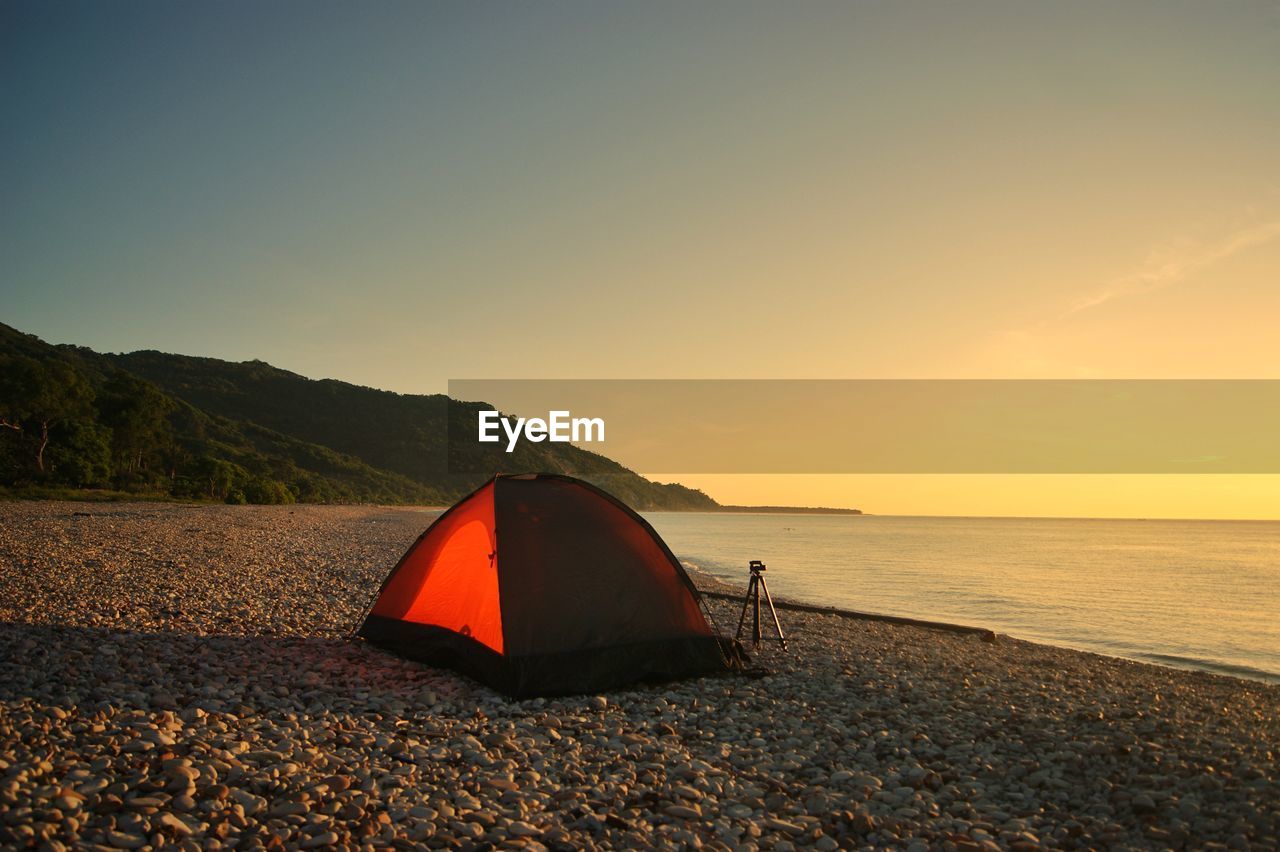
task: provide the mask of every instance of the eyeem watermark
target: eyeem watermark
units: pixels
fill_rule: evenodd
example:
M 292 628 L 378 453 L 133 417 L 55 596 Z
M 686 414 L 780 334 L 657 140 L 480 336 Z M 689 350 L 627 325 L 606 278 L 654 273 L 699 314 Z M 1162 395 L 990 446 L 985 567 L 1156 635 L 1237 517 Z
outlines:
M 450 434 L 450 449 L 475 448 L 475 412 L 490 409 L 540 417 L 551 409 L 561 409 L 559 433 L 573 440 L 568 412 L 587 413 L 609 424 L 608 440 L 594 434 L 589 448 L 634 470 L 650 473 L 724 473 L 1189 474 L 1280 474 L 1280 379 L 1215 380 L 451 380 L 449 394 L 467 412 Z M 451 471 L 479 473 L 494 467 L 489 453 L 451 452 Z
M 565 443 L 572 442 L 599 442 L 605 440 L 605 421 L 601 418 L 574 418 L 568 410 L 550 410 L 546 420 L 540 418 L 504 417 L 496 410 L 483 410 L 478 413 L 478 440 L 483 443 L 499 443 L 504 432 L 507 440 L 506 453 L 513 452 L 520 438 L 536 443 L 545 441 Z

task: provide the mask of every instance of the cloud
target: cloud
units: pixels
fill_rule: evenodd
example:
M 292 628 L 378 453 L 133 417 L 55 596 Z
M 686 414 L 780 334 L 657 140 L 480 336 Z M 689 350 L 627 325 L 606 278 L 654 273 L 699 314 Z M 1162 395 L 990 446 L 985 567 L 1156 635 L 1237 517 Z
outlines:
M 1144 294 L 1163 289 L 1248 249 L 1280 238 L 1280 219 L 1242 230 L 1207 248 L 1153 257 L 1143 269 L 1112 281 L 1092 294 L 1078 301 L 1058 318 L 1063 319 L 1122 297 Z

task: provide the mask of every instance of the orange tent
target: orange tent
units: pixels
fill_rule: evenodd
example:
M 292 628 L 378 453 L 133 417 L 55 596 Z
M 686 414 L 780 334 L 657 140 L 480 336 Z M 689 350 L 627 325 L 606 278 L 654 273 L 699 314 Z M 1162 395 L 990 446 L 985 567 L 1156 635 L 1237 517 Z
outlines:
M 440 516 L 408 551 L 388 577 L 358 634 L 371 642 L 406 657 L 458 669 L 512 696 L 561 694 L 596 691 L 644 679 L 663 679 L 725 670 L 735 655 L 711 630 L 701 610 L 698 592 L 676 558 L 644 519 L 612 496 L 582 481 L 559 475 L 530 474 L 496 477 Z

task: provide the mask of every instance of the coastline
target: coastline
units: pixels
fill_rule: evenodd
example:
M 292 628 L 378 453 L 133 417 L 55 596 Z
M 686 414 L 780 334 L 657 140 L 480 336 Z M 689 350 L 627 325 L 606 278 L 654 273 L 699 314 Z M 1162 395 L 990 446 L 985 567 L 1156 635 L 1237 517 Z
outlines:
M 853 620 L 873 621 L 988 637 L 991 642 L 998 638 L 994 632 L 982 627 L 871 612 L 859 611 L 808 603 L 781 596 L 773 596 L 773 603 L 778 611 L 827 615 Z M 681 564 L 705 599 L 742 603 L 747 587 L 730 583 L 700 570 L 686 562 Z
M 1272 750 L 1280 739 L 1280 687 L 1204 672 L 1181 670 L 1011 639 L 789 608 L 780 613 L 793 651 L 765 648 L 757 659 L 771 674 L 758 679 L 723 677 L 637 687 L 602 696 L 509 701 L 458 675 L 401 660 L 344 638 L 397 558 L 426 525 L 421 511 L 387 507 L 262 507 L 0 502 L 0 777 L 0 843 L 51 841 L 139 848 L 165 841 L 193 849 L 215 844 L 308 846 L 386 844 L 605 847 L 1025 848 L 1271 846 L 1280 832 L 1280 783 Z M 740 607 L 732 598 L 710 598 L 707 606 L 721 629 L 732 632 Z M 732 595 L 742 590 L 700 574 L 694 579 L 706 592 Z
M 774 595 L 774 602 L 778 610 L 826 614 L 853 620 L 875 621 L 976 635 L 991 641 L 1010 639 L 1044 647 L 1111 660 L 1118 660 L 1182 672 L 1204 674 L 1271 686 L 1280 687 L 1280 681 L 1270 672 L 1253 669 L 1230 671 L 1229 667 L 1209 661 L 1196 663 L 1171 660 L 1157 662 L 1058 643 L 1010 636 L 983 626 L 857 610 L 812 603 L 784 596 Z M 688 562 L 681 563 L 704 597 L 736 602 L 741 605 L 746 589 L 745 584 L 729 582 Z
M 796 515 L 836 515 L 859 516 L 866 514 L 861 509 L 832 507 L 807 507 L 764 505 L 759 506 L 741 505 L 722 505 L 715 509 L 706 511 L 734 514 L 773 514 Z

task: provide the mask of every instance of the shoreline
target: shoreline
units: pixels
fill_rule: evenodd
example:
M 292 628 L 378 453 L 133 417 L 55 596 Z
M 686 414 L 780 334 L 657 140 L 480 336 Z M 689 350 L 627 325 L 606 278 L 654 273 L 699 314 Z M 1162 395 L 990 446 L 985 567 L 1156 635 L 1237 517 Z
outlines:
M 852 508 L 830 507 L 809 507 L 766 505 L 757 506 L 743 505 L 722 505 L 716 509 L 707 511 L 715 513 L 744 514 L 818 515 L 861 516 L 865 514 L 862 509 Z
M 980 520 L 1015 521 L 1024 520 L 1047 521 L 1089 521 L 1163 523 L 1280 524 L 1280 518 L 1210 518 L 1066 515 L 976 515 L 954 514 L 946 515 L 881 513 L 834 507 L 747 506 L 727 505 L 716 508 L 672 508 L 639 510 L 642 515 L 653 513 L 692 514 L 757 514 L 849 516 L 886 519 L 915 519 L 967 521 Z M 0 501 L 27 502 L 110 504 L 153 503 L 194 507 L 218 507 L 228 504 L 218 501 L 197 501 L 160 494 L 150 494 L 100 489 L 42 488 L 28 489 L 10 486 L 0 486 Z M 310 503 L 274 504 L 321 508 L 334 507 L 384 508 L 393 510 L 444 511 L 449 505 L 369 503 Z M 244 504 L 252 507 L 272 504 Z
M 1280 739 L 1280 687 L 1206 672 L 1187 671 L 1007 638 L 985 643 L 974 634 L 796 608 L 781 613 L 792 652 L 766 646 L 756 658 L 770 673 L 758 679 L 729 676 L 638 686 L 602 695 L 511 701 L 454 673 L 402 660 L 345 637 L 393 564 L 427 524 L 420 511 L 396 507 L 246 507 L 0 502 L 0 843 L 202 848 L 375 846 L 581 848 L 971 849 L 1275 847 L 1280 831 L 1280 780 L 1273 750 Z M 722 631 L 736 626 L 742 591 L 726 586 L 706 602 Z
M 994 632 L 982 627 L 910 617 L 845 609 L 837 607 L 810 603 L 780 596 L 773 596 L 773 602 L 778 610 L 827 615 L 856 620 L 873 621 L 947 631 L 957 633 L 995 636 Z M 704 598 L 741 603 L 747 587 L 732 583 L 701 570 L 683 561 L 682 565 Z
M 854 620 L 877 621 L 988 637 L 988 642 L 1009 639 L 1074 653 L 1094 656 L 1108 660 L 1118 660 L 1165 670 L 1223 678 L 1271 686 L 1280 686 L 1280 674 L 1249 668 L 1249 673 L 1213 670 L 1210 666 L 1227 666 L 1206 661 L 1197 666 L 1189 662 L 1181 666 L 1171 662 L 1159 662 L 1052 642 L 1014 636 L 980 626 L 874 612 L 854 610 L 812 603 L 781 596 L 773 596 L 776 609 L 834 615 Z M 711 574 L 689 563 L 681 563 L 703 596 L 722 600 L 742 602 L 746 587 Z

